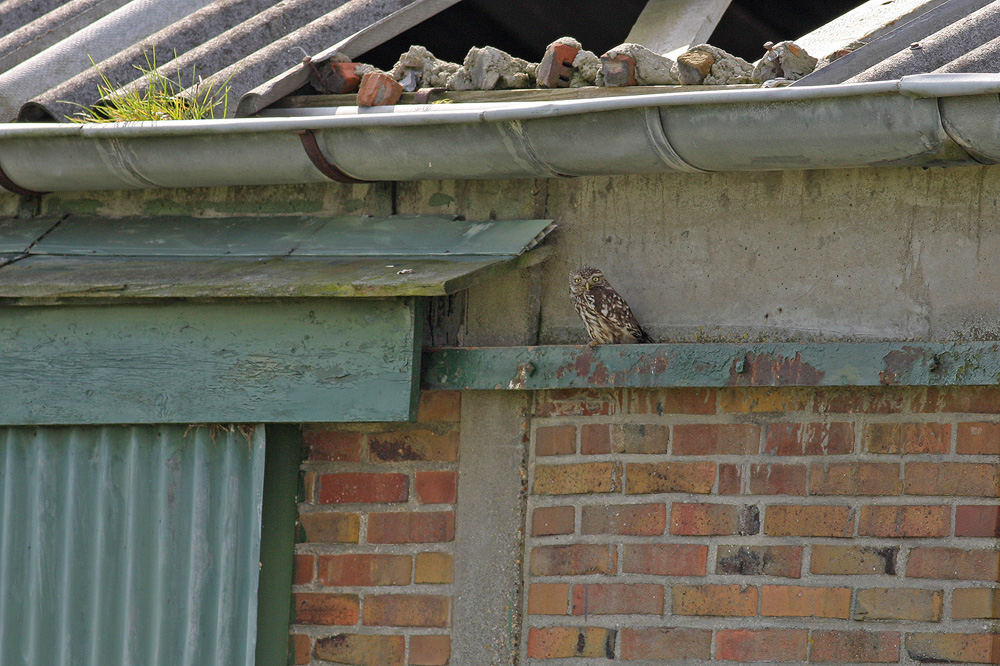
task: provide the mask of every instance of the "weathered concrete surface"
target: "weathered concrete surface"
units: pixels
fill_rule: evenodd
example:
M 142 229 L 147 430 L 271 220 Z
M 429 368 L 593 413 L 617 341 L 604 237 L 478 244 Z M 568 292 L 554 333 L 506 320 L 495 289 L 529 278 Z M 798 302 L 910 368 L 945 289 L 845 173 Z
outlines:
M 515 663 L 519 644 L 521 597 L 521 548 L 523 540 L 524 506 L 522 487 L 526 479 L 524 468 L 528 393 L 520 392 L 467 392 L 462 395 L 461 451 L 456 522 L 455 571 L 456 594 L 454 598 L 451 663 L 487 666 L 503 666 Z

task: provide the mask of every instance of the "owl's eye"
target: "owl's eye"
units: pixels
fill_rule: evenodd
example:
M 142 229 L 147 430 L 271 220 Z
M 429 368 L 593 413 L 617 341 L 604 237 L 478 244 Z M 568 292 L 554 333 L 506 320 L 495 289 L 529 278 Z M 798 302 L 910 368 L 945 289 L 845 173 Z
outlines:
M 594 282 L 598 282 L 600 281 L 600 277 L 596 276 L 594 276 L 593 279 Z
M 579 283 L 581 282 L 581 278 L 575 278 L 574 281 L 575 283 Z

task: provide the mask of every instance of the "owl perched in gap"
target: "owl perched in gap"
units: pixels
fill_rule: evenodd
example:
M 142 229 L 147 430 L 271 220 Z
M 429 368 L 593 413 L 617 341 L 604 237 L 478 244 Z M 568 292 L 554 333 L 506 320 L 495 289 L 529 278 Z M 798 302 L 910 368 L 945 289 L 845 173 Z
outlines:
M 570 293 L 577 311 L 585 324 L 590 338 L 590 345 L 621 343 L 650 343 L 654 341 L 640 326 L 625 300 L 617 293 L 605 279 L 601 270 L 587 267 L 577 271 L 570 271 Z

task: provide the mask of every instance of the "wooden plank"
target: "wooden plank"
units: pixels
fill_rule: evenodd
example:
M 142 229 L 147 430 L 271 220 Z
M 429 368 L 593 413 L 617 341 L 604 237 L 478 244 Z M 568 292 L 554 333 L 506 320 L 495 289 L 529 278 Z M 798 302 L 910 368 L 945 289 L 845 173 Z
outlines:
M 626 42 L 640 44 L 657 53 L 666 54 L 673 58 L 687 50 L 691 46 L 707 42 L 730 4 L 731 0 L 649 0 L 626 38 Z
M 233 422 L 394 421 L 409 420 L 419 361 L 415 354 L 417 317 L 414 299 L 334 299 L 245 304 L 183 303 L 164 308 L 152 305 L 0 308 L 0 425 L 59 424 Z

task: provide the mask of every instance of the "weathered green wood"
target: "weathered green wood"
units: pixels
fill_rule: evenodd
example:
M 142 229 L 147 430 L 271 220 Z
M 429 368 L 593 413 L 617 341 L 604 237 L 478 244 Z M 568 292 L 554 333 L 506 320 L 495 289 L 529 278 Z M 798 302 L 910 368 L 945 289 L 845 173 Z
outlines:
M 165 308 L 152 305 L 0 308 L 0 424 L 369 421 L 408 420 L 419 361 L 415 356 L 416 307 L 413 299 L 333 299 L 245 304 L 177 303 Z
M 814 386 L 961 385 L 992 385 L 1000 383 L 1000 341 L 943 343 L 921 342 L 717 344 L 705 343 L 581 346 L 558 346 L 434 349 L 423 352 L 422 386 L 426 389 L 522 389 L 635 387 Z
M 50 228 L 60 221 L 60 216 L 48 216 L 40 218 L 10 218 L 0 219 L 0 255 L 5 254 L 17 255 L 25 251 L 31 244 L 37 240 Z

